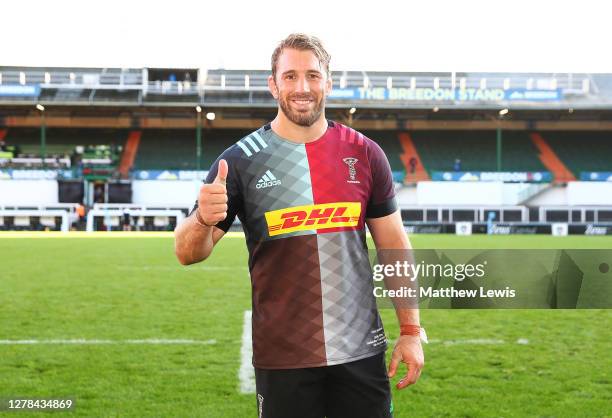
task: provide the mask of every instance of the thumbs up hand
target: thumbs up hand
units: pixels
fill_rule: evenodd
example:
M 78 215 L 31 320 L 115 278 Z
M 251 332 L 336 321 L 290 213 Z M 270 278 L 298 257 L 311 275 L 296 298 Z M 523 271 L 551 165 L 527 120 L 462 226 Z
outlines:
M 227 216 L 227 203 L 228 199 L 226 186 L 226 182 L 228 171 L 228 165 L 225 159 L 220 159 L 218 166 L 218 173 L 212 184 L 202 184 L 198 199 L 198 221 L 208 226 L 212 226 L 224 220 Z
M 225 186 L 228 172 L 228 165 L 226 161 L 227 160 L 221 159 L 219 162 L 217 175 L 213 183 L 217 184 L 221 184 Z

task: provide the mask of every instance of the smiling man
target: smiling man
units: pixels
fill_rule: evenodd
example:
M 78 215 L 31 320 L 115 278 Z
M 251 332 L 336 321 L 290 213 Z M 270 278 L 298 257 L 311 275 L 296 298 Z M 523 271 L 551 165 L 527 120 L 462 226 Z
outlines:
M 316 37 L 293 33 L 279 44 L 272 55 L 272 73 L 268 81 L 270 92 L 278 102 L 278 113 L 273 121 L 248 135 L 226 150 L 213 165 L 192 213 L 175 231 L 176 254 L 182 264 L 192 264 L 206 259 L 238 215 L 242 223 L 247 241 L 252 288 L 253 318 L 253 361 L 256 377 L 258 412 L 264 418 L 308 417 L 312 418 L 361 417 L 365 418 L 390 417 L 393 411 L 389 382 L 401 361 L 407 364 L 409 370 L 396 387 L 401 389 L 416 382 L 423 366 L 418 309 L 396 309 L 402 332 L 396 343 L 388 373 L 385 367 L 386 338 L 373 293 L 372 275 L 366 245 L 366 223 L 378 249 L 410 249 L 397 207 L 389 164 L 379 145 L 355 130 L 325 118 L 325 101 L 332 88 L 329 66 L 330 56 Z

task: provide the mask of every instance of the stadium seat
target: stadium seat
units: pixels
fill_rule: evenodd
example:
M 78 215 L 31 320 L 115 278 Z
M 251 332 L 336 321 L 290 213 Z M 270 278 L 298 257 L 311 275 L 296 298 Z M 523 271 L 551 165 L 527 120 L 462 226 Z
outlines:
M 541 132 L 542 136 L 547 142 L 557 155 L 574 174 L 578 178 L 581 171 L 612 171 L 612 135 L 607 132 L 553 131 Z
M 436 171 L 452 171 L 454 162 L 457 158 L 461 160 L 461 171 L 497 171 L 496 136 L 496 131 L 412 131 L 411 136 L 425 167 L 429 172 Z M 521 131 L 502 131 L 502 171 L 545 171 L 546 169 L 537 156 L 537 150 L 531 141 L 527 132 Z
M 196 132 L 194 128 L 187 130 L 144 130 L 135 163 L 135 169 L 142 170 L 195 170 L 197 166 L 196 155 Z M 207 170 L 221 153 L 237 141 L 252 131 L 248 130 L 241 130 L 227 129 L 209 130 L 203 129 L 202 134 L 202 159 L 201 168 Z
M 118 129 L 94 129 L 84 128 L 80 129 L 60 128 L 47 128 L 45 150 L 47 157 L 60 157 L 71 156 L 77 146 L 83 146 L 84 148 L 101 145 L 105 145 L 117 150 L 119 147 L 123 147 L 128 130 Z M 20 151 L 20 156 L 39 158 L 41 157 L 41 134 L 39 128 L 11 128 L 8 133 L 5 139 L 8 145 L 18 147 Z
M 378 143 L 384 151 L 390 163 L 392 171 L 406 171 L 403 162 L 402 164 L 401 156 L 403 152 L 401 145 L 398 139 L 398 131 L 394 130 L 382 130 L 378 131 L 364 131 L 363 134 Z

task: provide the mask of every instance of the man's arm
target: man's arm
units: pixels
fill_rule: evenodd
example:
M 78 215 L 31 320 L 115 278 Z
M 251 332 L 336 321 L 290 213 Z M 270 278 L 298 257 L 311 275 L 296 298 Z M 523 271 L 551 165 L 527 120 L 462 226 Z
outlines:
M 399 390 L 417 382 L 424 364 L 424 357 L 419 336 L 405 335 L 400 335 L 394 349 L 391 362 L 389 366 L 389 377 L 393 377 L 396 373 L 397 367 L 401 360 L 408 365 L 408 371 L 396 386 Z M 393 213 L 384 217 L 365 219 L 373 238 L 377 250 L 411 250 L 411 245 L 404 230 L 399 209 Z M 396 314 L 400 325 L 420 325 L 418 308 L 406 308 L 396 303 Z
M 228 207 L 227 205 L 228 199 L 226 185 L 228 166 L 226 161 L 222 159 L 219 163 L 218 173 L 214 181 L 210 184 L 205 184 L 201 186 L 196 210 L 180 224 L 175 228 L 175 253 L 180 263 L 186 265 L 202 261 L 210 255 L 214 246 L 225 234 L 223 230 L 213 226 L 226 219 Z
M 174 232 L 175 236 L 175 253 L 180 263 L 186 265 L 197 263 L 206 259 L 211 253 L 215 244 L 224 236 L 225 232 L 222 230 L 213 226 L 203 226 L 198 223 L 194 213 L 178 225 Z

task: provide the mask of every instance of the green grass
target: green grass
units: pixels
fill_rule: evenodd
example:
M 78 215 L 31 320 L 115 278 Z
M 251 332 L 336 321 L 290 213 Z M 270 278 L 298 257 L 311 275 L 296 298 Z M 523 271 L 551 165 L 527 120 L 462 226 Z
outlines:
M 247 254 L 243 239 L 224 239 L 208 262 L 183 268 L 174 259 L 172 238 L 0 239 L 0 340 L 43 339 L 94 339 L 117 340 L 159 338 L 170 339 L 217 340 L 215 345 L 0 345 L 0 398 L 19 397 L 73 397 L 77 406 L 70 416 L 256 417 L 255 396 L 238 394 L 238 378 L 243 312 L 250 308 L 250 285 L 246 266 Z M 612 310 L 547 311 L 543 310 L 423 310 L 421 319 L 433 340 L 498 339 L 506 343 L 496 345 L 451 345 L 435 343 L 425 346 L 426 366 L 418 384 L 401 392 L 393 389 L 396 417 L 517 417 L 532 416 L 555 417 L 611 416 L 612 386 L 610 353 Z M 488 236 L 457 237 L 420 235 L 411 238 L 416 248 L 612 248 L 612 239 L 606 237 Z M 392 310 L 381 311 L 389 338 L 395 338 L 398 330 Z M 528 345 L 516 344 L 518 338 L 529 339 Z M 41 415 L 22 413 L 23 417 Z

